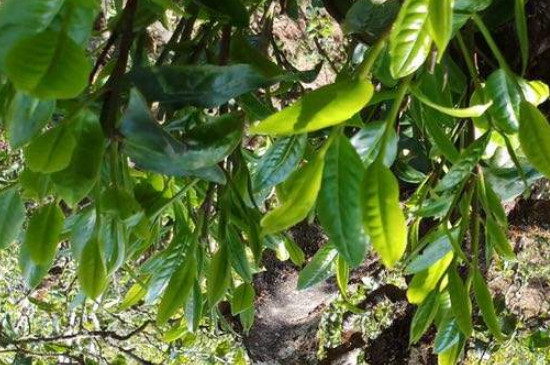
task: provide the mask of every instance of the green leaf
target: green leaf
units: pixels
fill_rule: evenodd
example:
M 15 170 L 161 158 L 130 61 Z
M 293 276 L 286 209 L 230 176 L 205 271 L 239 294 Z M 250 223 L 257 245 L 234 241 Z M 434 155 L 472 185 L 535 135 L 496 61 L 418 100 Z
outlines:
M 480 272 L 476 269 L 473 274 L 473 285 L 475 297 L 481 311 L 482 317 L 488 328 L 498 341 L 502 341 L 504 337 L 501 332 L 499 322 L 495 310 L 492 298 L 484 279 Z
M 456 163 L 459 159 L 460 155 L 458 151 L 451 140 L 440 125 L 440 122 L 437 117 L 432 111 L 422 107 L 422 114 L 424 118 L 424 125 L 430 137 L 434 144 L 444 156 L 447 159 L 452 163 Z
M 64 123 L 53 128 L 33 140 L 25 150 L 25 158 L 28 166 L 32 171 L 44 173 L 52 173 L 63 170 L 70 164 L 73 152 L 77 146 L 77 142 L 68 124 Z
M 351 138 L 351 142 L 366 167 L 370 166 L 381 152 L 383 142 L 386 131 L 386 121 L 375 121 L 368 124 L 358 132 Z M 390 167 L 396 159 L 398 147 L 398 137 L 395 131 L 391 130 L 387 137 L 384 156 L 384 165 Z
M 362 162 L 354 148 L 345 136 L 339 135 L 332 143 L 325 156 L 325 163 L 317 210 L 320 221 L 330 240 L 342 256 L 351 266 L 356 267 L 362 262 L 367 251 L 368 241 L 363 231 L 361 202 L 357 197 L 361 195 L 364 170 Z
M 429 100 L 418 88 L 412 87 L 411 90 L 413 94 L 419 101 L 428 106 L 442 113 L 458 118 L 462 118 L 462 119 L 482 116 L 491 106 L 492 102 L 485 104 L 480 105 L 476 105 L 466 108 L 450 108 L 443 106 L 437 104 Z
M 147 292 L 147 288 L 141 282 L 137 282 L 130 287 L 127 292 L 118 308 L 122 311 L 128 309 L 133 306 L 137 304 L 145 296 Z
M 255 90 L 261 87 L 266 87 L 277 81 L 268 79 L 264 75 L 251 65 L 238 64 L 227 66 L 201 65 L 197 66 L 166 66 L 138 69 L 131 72 L 129 77 L 149 102 L 157 101 L 175 108 L 181 108 L 188 105 L 209 108 L 220 106 L 237 97 Z
M 233 63 L 248 64 L 252 66 L 267 78 L 271 78 L 283 80 L 285 79 L 292 80 L 294 75 L 285 75 L 285 71 L 279 67 L 279 66 L 264 55 L 256 46 L 252 45 L 246 37 L 241 34 L 232 36 L 230 48 L 230 58 Z
M 233 295 L 231 302 L 231 314 L 235 316 L 235 315 L 239 314 L 252 307 L 253 307 L 254 303 L 255 291 L 251 284 L 243 283 L 234 290 Z
M 12 187 L 0 191 L 0 215 L 3 219 L 0 219 L 0 249 L 6 248 L 9 245 L 16 240 L 19 233 L 25 220 L 25 207 L 16 187 Z
M 538 106 L 548 100 L 550 93 L 550 89 L 548 85 L 541 81 L 536 80 L 534 81 L 527 81 L 520 78 L 518 81 L 524 96 L 525 100 L 526 100 L 535 106 Z
M 304 154 L 307 143 L 307 135 L 294 136 L 277 139 L 275 142 L 261 158 L 258 162 L 252 176 L 252 184 L 255 192 L 259 192 L 272 187 L 286 180 L 296 168 L 302 159 Z
M 409 274 L 416 273 L 426 270 L 449 253 L 452 249 L 452 245 L 449 236 L 445 234 L 445 232 L 441 231 L 433 238 L 433 242 L 428 245 L 422 252 L 422 253 L 413 258 L 410 263 L 406 267 L 405 272 Z M 453 230 L 451 235 L 454 239 L 458 239 L 458 230 Z
M 184 141 L 178 140 L 160 126 L 154 119 L 144 99 L 134 90 L 131 94 L 130 103 L 122 121 L 121 132 L 125 137 L 124 150 L 136 163 L 140 168 L 171 176 L 196 176 L 216 182 L 223 183 L 225 179 L 222 172 L 216 165 L 234 150 L 241 141 L 242 131 L 242 119 L 234 114 L 227 114 L 195 127 L 186 132 Z
M 493 104 L 489 110 L 490 114 L 493 118 L 495 125 L 504 132 L 509 134 L 518 132 L 519 121 L 518 122 L 521 99 L 521 90 L 516 80 L 503 69 L 499 69 L 491 74 L 487 80 L 484 92 L 485 96 L 492 100 Z
M 428 19 L 428 12 L 430 0 L 405 0 L 394 24 L 390 37 L 390 43 L 389 50 L 391 62 L 390 65 L 390 70 L 394 79 L 401 78 L 411 74 L 421 67 L 428 57 L 432 41 L 429 34 Z
M 530 163 L 538 170 L 546 176 L 550 178 L 550 126 L 544 115 L 534 106 L 527 102 L 521 102 L 520 115 L 519 138 L 522 149 Z
M 382 36 L 384 32 L 388 30 L 397 16 L 400 8 L 400 2 L 397 0 L 389 0 L 381 2 L 370 0 L 359 0 L 353 4 L 347 13 L 344 21 L 343 28 L 346 33 L 363 34 L 367 36 L 370 40 L 375 41 Z
M 336 269 L 336 279 L 341 295 L 345 298 L 347 298 L 348 286 L 350 271 L 350 267 L 346 261 L 343 257 L 339 255 L 337 260 Z
M 427 297 L 419 306 L 416 310 L 412 320 L 410 328 L 409 343 L 414 344 L 418 342 L 426 332 L 432 323 L 435 317 L 439 307 L 439 293 L 437 290 L 433 290 Z
M 374 249 L 377 252 L 385 266 L 389 267 L 393 267 L 398 260 L 402 257 L 405 251 L 407 243 L 407 230 L 405 218 L 399 204 L 399 189 L 397 180 L 389 169 L 383 165 L 381 161 L 377 159 L 367 170 L 363 182 L 362 198 L 363 208 L 363 220 L 365 232 L 369 235 Z
M 416 304 L 418 303 L 422 303 L 431 291 L 435 289 L 452 261 L 453 257 L 453 251 L 447 253 L 444 257 L 436 262 L 428 269 L 415 274 L 409 285 L 407 292 L 407 297 L 410 303 Z
M 91 65 L 83 49 L 78 46 L 66 33 L 49 29 L 34 36 L 25 39 L 16 44 L 6 56 L 6 73 L 17 89 L 27 92 L 32 95 L 44 99 L 64 99 L 73 98 L 79 95 L 88 84 L 88 75 L 91 70 Z
M 453 24 L 453 8 L 454 0 L 430 0 L 429 5 L 429 10 L 428 27 L 430 35 L 438 49 L 438 61 L 441 61 L 448 44 L 452 38 Z
M 18 92 L 14 97 L 9 107 L 8 113 L 5 121 L 8 140 L 12 148 L 18 148 L 29 142 L 34 136 L 40 132 L 50 119 L 55 109 L 55 101 L 51 100 L 38 100 L 26 94 Z
M 343 123 L 363 109 L 373 95 L 374 89 L 370 82 L 357 79 L 340 81 L 323 87 L 303 96 L 302 98 L 292 105 L 269 117 L 250 129 L 250 133 L 255 134 L 284 135 L 299 134 L 314 131 Z
M 249 23 L 249 15 L 244 5 L 238 0 L 226 0 L 222 1 L 214 0 L 192 0 L 196 3 L 210 10 L 213 14 L 229 21 L 233 25 L 240 27 L 247 27 Z
M 525 73 L 528 65 L 529 57 L 529 39 L 527 23 L 527 17 L 525 11 L 525 0 L 515 0 L 515 18 L 516 30 L 519 42 L 521 54 L 522 64 L 522 73 Z
M 197 269 L 197 263 L 193 256 L 189 259 L 184 261 L 172 275 L 163 295 L 160 303 L 157 315 L 157 323 L 161 325 L 165 324 L 178 310 L 182 309 L 193 286 L 195 280 Z
M 451 168 L 447 174 L 439 181 L 435 189 L 436 192 L 448 191 L 460 184 L 469 177 L 472 171 L 483 155 L 490 139 L 490 131 L 476 140 L 465 150 L 461 153 L 460 158 Z
M 472 333 L 473 329 L 472 318 L 472 304 L 470 299 L 470 295 L 457 270 L 455 265 L 452 265 L 448 271 L 448 289 L 450 296 L 452 306 L 452 310 L 455 316 L 458 326 L 464 335 L 468 338 Z
M 24 241 L 30 252 L 30 256 L 35 263 L 40 265 L 44 265 L 52 261 L 55 256 L 65 218 L 62 211 L 56 203 L 51 203 L 38 209 L 30 218 Z
M 89 298 L 94 299 L 98 298 L 102 294 L 106 287 L 107 283 L 107 271 L 105 262 L 102 242 L 99 241 L 97 235 L 93 235 L 91 239 L 85 244 L 79 261 L 78 274 L 78 279 L 82 290 Z
M 51 189 L 51 180 L 49 175 L 31 171 L 29 168 L 25 168 L 19 175 L 19 183 L 21 186 L 23 191 L 22 194 L 23 197 L 29 199 L 41 200 L 46 197 L 49 193 Z
M 229 249 L 229 258 L 231 265 L 236 272 L 241 276 L 241 278 L 247 282 L 252 282 L 252 272 L 246 254 L 245 247 L 245 243 L 241 241 L 240 237 L 234 229 L 230 227 L 227 231 L 227 242 Z
M 305 219 L 313 207 L 317 198 L 321 185 L 324 163 L 324 157 L 327 149 L 324 146 L 307 165 L 294 172 L 284 184 L 288 186 L 290 190 L 281 205 L 267 213 L 261 220 L 261 225 L 265 234 L 274 233 L 287 229 Z
M 207 280 L 208 285 L 207 288 L 207 297 L 210 308 L 213 308 L 224 296 L 229 285 L 230 279 L 230 268 L 228 254 L 226 245 L 221 245 L 216 253 L 212 257 L 208 273 Z
M 26 283 L 31 289 L 35 289 L 42 281 L 44 277 L 48 274 L 50 268 L 53 262 L 49 262 L 43 265 L 39 265 L 34 262 L 30 256 L 30 250 L 28 246 L 24 242 L 20 247 L 19 252 L 19 256 L 18 261 L 21 272 L 24 279 Z
M 300 267 L 304 264 L 305 260 L 305 254 L 301 248 L 289 237 L 285 237 L 284 240 L 284 246 L 288 253 L 291 260 L 296 266 Z
M 326 279 L 332 275 L 332 271 L 333 263 L 337 256 L 337 252 L 333 245 L 329 243 L 327 243 L 317 251 L 311 260 L 302 270 L 299 275 L 297 286 L 298 290 L 302 290 L 307 289 L 326 280 Z
M 512 247 L 502 227 L 491 217 L 487 215 L 485 222 L 487 236 L 495 249 L 499 255 L 503 258 L 508 260 L 512 260 L 516 257 Z
M 110 187 L 101 193 L 100 200 L 100 206 L 102 213 L 114 216 L 124 221 L 140 215 L 142 208 L 131 193 L 119 187 Z
M 73 153 L 69 166 L 63 170 L 52 174 L 52 180 L 54 184 L 54 189 L 64 200 L 69 206 L 74 206 L 84 198 L 93 188 L 98 178 L 103 157 L 105 142 L 104 136 L 96 114 L 86 110 L 78 118 L 71 123 L 77 141 L 77 145 Z
M 438 330 L 434 342 L 434 352 L 438 354 L 444 352 L 459 342 L 460 338 L 460 331 L 456 319 L 452 317 L 444 321 L 438 326 Z

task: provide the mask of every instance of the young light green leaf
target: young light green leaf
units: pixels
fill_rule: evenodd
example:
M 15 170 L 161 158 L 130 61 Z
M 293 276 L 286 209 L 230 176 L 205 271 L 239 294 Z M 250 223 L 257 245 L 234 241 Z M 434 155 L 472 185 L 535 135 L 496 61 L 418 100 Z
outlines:
M 433 290 L 419 306 L 415 312 L 411 324 L 410 328 L 409 343 L 413 344 L 417 343 L 428 329 L 432 323 L 435 317 L 439 307 L 439 290 Z
M 3 219 L 0 219 L 0 249 L 6 248 L 9 245 L 16 240 L 24 222 L 25 218 L 25 208 L 18 191 L 14 186 L 0 191 L 0 215 Z
M 265 189 L 270 188 L 286 180 L 296 168 L 303 157 L 307 143 L 307 135 L 297 135 L 299 136 L 286 137 L 278 139 L 259 160 L 252 177 L 252 185 L 255 192 L 260 192 Z
M 482 316 L 489 330 L 498 341 L 502 341 L 504 338 L 501 331 L 500 326 L 495 310 L 492 298 L 486 283 L 481 273 L 476 269 L 473 274 L 473 285 L 475 297 L 481 311 Z
M 16 94 L 11 102 L 5 122 L 8 139 L 12 148 L 18 148 L 29 142 L 47 123 L 54 111 L 55 107 L 55 100 L 38 100 L 24 93 L 16 93 Z
M 278 232 L 288 228 L 298 223 L 306 217 L 313 207 L 317 198 L 321 185 L 324 163 L 324 157 L 326 152 L 326 148 L 322 148 L 317 154 L 308 164 L 293 173 L 284 184 L 291 189 L 283 200 L 283 204 L 266 214 L 261 221 L 261 225 L 265 234 Z
M 133 284 L 127 292 L 118 308 L 122 311 L 128 309 L 133 306 L 137 304 L 146 295 L 147 291 L 146 285 L 140 282 L 136 282 L 138 283 Z
M 428 29 L 430 35 L 438 49 L 438 61 L 441 61 L 448 44 L 452 37 L 453 25 L 453 8 L 454 0 L 430 0 L 429 7 Z
M 73 152 L 77 146 L 77 142 L 71 130 L 68 125 L 62 124 L 46 132 L 32 141 L 25 151 L 25 156 L 27 164 L 32 171 L 46 173 L 51 173 L 63 170 L 70 164 Z
M 341 295 L 345 298 L 347 298 L 348 286 L 350 270 L 349 265 L 343 257 L 339 255 L 337 260 L 336 275 L 336 279 Z
M 305 260 L 305 254 L 301 248 L 289 237 L 285 237 L 284 240 L 284 245 L 289 255 L 290 259 L 296 266 L 300 267 L 304 264 Z
M 365 106 L 373 95 L 374 89 L 370 82 L 358 79 L 340 81 L 323 87 L 305 95 L 294 104 L 274 114 L 250 129 L 251 134 L 285 135 L 300 134 L 313 131 L 340 124 L 351 118 Z
M 550 89 L 548 85 L 543 82 L 538 80 L 532 81 L 527 81 L 523 79 L 519 78 L 518 81 L 524 96 L 525 100 L 526 100 L 535 106 L 538 106 L 543 103 L 549 98 L 550 94 Z
M 91 65 L 83 49 L 76 44 L 65 32 L 48 29 L 34 36 L 25 39 L 16 44 L 7 55 L 6 62 L 6 73 L 17 89 L 43 99 L 65 99 L 77 97 L 84 89 L 88 82 L 88 75 L 91 69 Z
M 453 257 L 453 251 L 449 252 L 441 259 L 434 264 L 428 269 L 415 274 L 409 285 L 407 292 L 407 297 L 410 303 L 416 304 L 418 303 L 422 303 L 431 291 L 435 289 L 452 261 Z
M 452 306 L 452 310 L 455 316 L 459 328 L 466 337 L 470 336 L 473 330 L 472 318 L 472 306 L 469 293 L 458 272 L 455 265 L 452 265 L 448 271 L 448 289 L 450 296 Z
M 178 310 L 183 309 L 186 300 L 193 286 L 195 280 L 197 268 L 196 260 L 192 257 L 189 259 L 184 261 L 172 275 L 163 295 L 160 303 L 157 315 L 157 323 L 161 325 L 165 324 Z
M 491 74 L 487 80 L 484 90 L 484 95 L 494 102 L 489 111 L 490 114 L 493 118 L 495 125 L 504 132 L 509 134 L 518 132 L 519 121 L 518 123 L 521 95 L 521 90 L 513 75 L 509 75 L 504 69 L 499 69 Z
M 411 90 L 413 94 L 419 101 L 428 106 L 442 113 L 458 118 L 466 118 L 479 117 L 483 115 L 491 106 L 492 102 L 485 104 L 480 105 L 476 105 L 466 108 L 450 108 L 443 106 L 437 104 L 433 102 L 427 97 L 416 87 L 412 87 Z
M 363 222 L 365 231 L 369 236 L 375 251 L 377 252 L 385 266 L 389 267 L 393 267 L 398 260 L 402 257 L 405 251 L 407 243 L 407 231 L 405 217 L 399 205 L 399 190 L 397 181 L 392 172 L 378 159 L 367 170 L 363 182 L 362 200 L 363 204 Z
M 236 315 L 241 313 L 248 309 L 254 305 L 255 291 L 251 284 L 247 283 L 243 283 L 234 290 L 233 295 L 231 302 L 231 314 L 235 316 Z
M 544 115 L 534 106 L 527 102 L 521 102 L 520 115 L 519 138 L 522 149 L 530 163 L 537 169 L 546 176 L 550 178 L 550 125 Z
M 337 256 L 337 251 L 331 243 L 327 243 L 317 251 L 317 252 L 310 261 L 299 274 L 298 282 L 297 286 L 298 290 L 304 290 L 322 282 L 332 275 L 333 262 Z
M 405 0 L 394 24 L 390 37 L 389 53 L 391 58 L 390 69 L 392 75 L 394 79 L 401 78 L 411 74 L 421 67 L 428 57 L 432 41 L 429 33 L 428 20 L 429 8 L 430 0 Z
M 361 202 L 357 197 L 361 195 L 364 170 L 362 162 L 348 139 L 343 135 L 339 135 L 333 142 L 326 153 L 322 184 L 319 195 L 318 208 L 318 216 L 330 240 L 342 256 L 351 266 L 356 267 L 362 262 L 367 251 L 368 241 L 363 231 Z
M 44 265 L 52 261 L 55 256 L 65 218 L 62 211 L 56 203 L 51 203 L 38 209 L 31 217 L 28 226 L 25 237 L 25 243 L 29 249 L 31 258 L 37 265 Z
M 89 298 L 94 299 L 98 298 L 102 294 L 106 287 L 107 283 L 107 272 L 102 244 L 95 234 L 86 244 L 83 248 L 79 263 L 78 272 L 78 279 L 82 290 Z
M 472 171 L 483 155 L 490 139 L 490 131 L 472 143 L 467 149 L 462 152 L 459 160 L 453 165 L 449 171 L 438 183 L 435 189 L 436 192 L 440 192 L 449 190 L 455 187 L 467 179 Z
M 208 285 L 207 288 L 207 297 L 210 308 L 214 307 L 224 296 L 229 285 L 230 277 L 230 268 L 228 254 L 226 245 L 221 245 L 218 250 L 213 256 L 210 263 L 207 280 Z

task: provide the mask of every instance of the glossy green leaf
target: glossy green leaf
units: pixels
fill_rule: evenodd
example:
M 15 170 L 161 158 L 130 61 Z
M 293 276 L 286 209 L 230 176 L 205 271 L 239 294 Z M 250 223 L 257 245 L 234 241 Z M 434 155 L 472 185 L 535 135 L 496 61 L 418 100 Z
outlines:
M 547 177 L 550 177 L 550 125 L 544 115 L 534 106 L 526 101 L 521 103 L 520 115 L 519 138 L 522 149 L 530 163 L 537 169 Z
M 62 211 L 56 203 L 51 203 L 38 209 L 32 216 L 29 221 L 24 241 L 30 252 L 30 256 L 35 263 L 40 265 L 44 265 L 52 261 L 55 256 L 65 218 Z
M 361 183 L 364 175 L 364 168 L 362 162 L 354 148 L 345 136 L 340 135 L 332 143 L 325 156 L 325 163 L 317 210 L 320 221 L 330 240 L 337 249 L 339 253 L 351 266 L 356 267 L 363 261 L 368 247 L 368 241 L 362 226 L 362 209 L 359 197 L 363 188 Z
M 487 133 L 476 140 L 465 150 L 461 153 L 460 158 L 451 168 L 447 173 L 438 183 L 435 190 L 438 192 L 447 191 L 457 186 L 470 176 L 471 172 L 482 157 L 490 138 L 490 133 Z
M 73 152 L 77 145 L 77 141 L 74 136 L 70 127 L 66 124 L 61 124 L 49 130 L 40 136 L 34 139 L 25 150 L 25 157 L 28 167 L 35 172 L 48 173 L 56 172 L 64 169 L 70 164 Z
M 437 286 L 453 259 L 453 252 L 448 252 L 443 258 L 439 260 L 428 269 L 414 275 L 413 279 L 409 284 L 407 292 L 407 297 L 410 303 L 416 304 L 418 303 L 422 303 L 431 291 L 437 288 Z
M 452 249 L 452 245 L 449 237 L 442 230 L 434 237 L 432 242 L 418 255 L 412 259 L 405 269 L 406 273 L 417 273 L 426 270 L 449 253 Z M 450 234 L 454 239 L 458 238 L 459 231 L 455 230 Z
M 197 268 L 196 260 L 192 257 L 188 260 L 185 260 L 180 266 L 172 275 L 163 295 L 160 303 L 157 315 L 157 323 L 160 325 L 165 324 L 178 310 L 182 310 L 195 280 Z
M 88 75 L 91 70 L 91 66 L 83 50 L 64 32 L 47 30 L 17 43 L 6 56 L 6 73 L 17 89 L 44 99 L 62 99 L 73 98 L 79 95 L 88 84 Z
M 549 98 L 550 94 L 550 89 L 548 85 L 543 82 L 538 80 L 532 81 L 527 81 L 520 78 L 518 81 L 521 89 L 526 100 L 535 106 L 538 106 L 543 103 Z
M 236 315 L 241 313 L 250 308 L 254 305 L 255 291 L 251 284 L 243 283 L 234 290 L 233 295 L 231 302 L 231 314 L 235 316 Z
M 386 121 L 375 121 L 368 124 L 353 136 L 350 140 L 360 157 L 366 167 L 370 166 L 381 152 L 384 134 L 386 133 Z M 389 132 L 386 143 L 384 157 L 384 165 L 390 167 L 396 159 L 398 147 L 398 137 L 394 130 Z
M 424 104 L 442 113 L 458 118 L 466 118 L 479 117 L 483 115 L 491 106 L 492 102 L 485 104 L 480 105 L 476 105 L 466 108 L 451 108 L 439 105 L 431 101 L 417 88 L 411 88 L 414 96 L 420 101 Z
M 125 137 L 124 150 L 136 163 L 140 168 L 171 176 L 196 176 L 216 182 L 223 183 L 226 179 L 216 164 L 228 155 L 240 142 L 242 134 L 242 121 L 237 115 L 229 114 L 213 119 L 206 123 L 193 128 L 185 134 L 184 141 L 180 141 L 165 130 L 155 121 L 145 101 L 137 92 L 133 91 L 130 99 L 130 103 L 122 122 L 121 131 Z
M 82 290 L 90 299 L 97 299 L 104 291 L 107 285 L 107 272 L 102 244 L 95 234 L 85 245 L 82 251 L 78 268 L 78 279 Z
M 453 24 L 453 10 L 454 0 L 430 0 L 429 7 L 428 29 L 430 35 L 438 49 L 438 60 L 441 61 L 448 44 L 452 38 Z
M 410 344 L 414 344 L 418 342 L 426 332 L 432 323 L 435 317 L 439 307 L 439 293 L 437 290 L 433 290 L 427 297 L 418 307 L 413 317 L 410 328 L 409 341 Z
M 229 285 L 230 277 L 230 268 L 228 254 L 226 245 L 221 245 L 216 253 L 213 255 L 208 272 L 207 281 L 208 284 L 207 289 L 207 296 L 209 307 L 214 307 L 224 296 Z
M 372 84 L 368 81 L 355 79 L 342 81 L 323 87 L 303 96 L 302 98 L 292 105 L 269 117 L 250 129 L 251 134 L 285 135 L 300 134 L 313 131 L 340 124 L 351 118 L 365 106 L 373 95 L 374 89 Z
M 500 325 L 495 310 L 492 298 L 484 278 L 477 268 L 473 274 L 473 285 L 475 297 L 482 314 L 483 319 L 489 330 L 498 341 L 502 341 L 504 337 L 501 332 Z
M 306 217 L 313 207 L 317 198 L 321 185 L 326 149 L 324 148 L 316 154 L 314 158 L 303 167 L 293 173 L 285 184 L 291 189 L 283 200 L 282 204 L 266 214 L 261 221 L 261 225 L 264 233 L 267 234 L 281 231 L 291 227 L 306 218 Z
M 465 336 L 468 337 L 472 334 L 473 329 L 472 318 L 472 304 L 470 299 L 470 295 L 455 266 L 453 264 L 448 271 L 448 289 L 450 296 L 452 306 L 452 310 L 456 319 L 457 325 Z
M 519 116 L 519 110 L 521 99 L 521 90 L 516 80 L 503 69 L 499 69 L 491 74 L 487 80 L 484 92 L 489 99 L 493 101 L 493 106 L 488 110 L 496 126 L 506 133 L 517 133 L 519 124 L 518 120 Z
M 460 331 L 457 322 L 455 318 L 450 318 L 444 321 L 438 326 L 438 330 L 434 342 L 434 352 L 438 354 L 444 352 L 450 348 L 458 343 L 460 339 Z
M 8 114 L 6 118 L 6 130 L 8 139 L 12 148 L 18 148 L 29 142 L 34 136 L 38 134 L 47 123 L 53 114 L 55 107 L 55 101 L 51 100 L 39 100 L 23 93 L 16 93 L 9 107 Z
M 232 99 L 262 87 L 266 87 L 277 81 L 268 79 L 264 75 L 251 65 L 238 64 L 229 66 L 202 65 L 198 66 L 166 66 L 138 69 L 131 72 L 129 77 L 149 102 L 157 101 L 175 108 L 179 108 L 189 105 L 208 108 L 220 106 Z
M 0 249 L 6 248 L 9 245 L 16 240 L 19 233 L 25 220 L 25 208 L 18 191 L 14 186 L 0 191 L 0 215 L 3 219 L 0 219 Z
M 84 112 L 75 120 L 71 124 L 77 141 L 77 145 L 73 153 L 69 166 L 63 170 L 52 174 L 52 180 L 54 184 L 54 190 L 63 198 L 65 202 L 71 206 L 75 205 L 83 199 L 93 188 L 98 178 L 103 157 L 105 142 L 104 136 L 100 125 L 96 115 L 91 112 Z
M 261 158 L 258 162 L 252 177 L 252 184 L 255 192 L 260 192 L 265 189 L 270 188 L 286 180 L 296 168 L 302 159 L 304 154 L 307 142 L 307 135 L 297 135 L 299 136 L 285 137 L 276 140 L 275 142 Z
M 363 220 L 365 232 L 369 235 L 371 241 L 374 249 L 380 257 L 385 266 L 389 267 L 393 267 L 398 260 L 402 257 L 405 251 L 407 243 L 407 230 L 405 218 L 399 203 L 399 190 L 398 183 L 392 172 L 382 164 L 380 160 L 376 160 L 367 170 L 363 182 L 362 198 L 363 210 Z
M 331 243 L 327 243 L 317 251 L 311 260 L 302 270 L 299 275 L 297 286 L 298 290 L 304 290 L 316 285 L 324 281 L 333 274 L 333 263 L 337 256 L 337 251 Z
M 421 67 L 428 57 L 432 41 L 429 33 L 428 18 L 430 0 L 405 0 L 393 27 L 390 37 L 389 53 L 391 58 L 390 69 L 392 76 L 396 79 L 404 77 L 411 74 Z

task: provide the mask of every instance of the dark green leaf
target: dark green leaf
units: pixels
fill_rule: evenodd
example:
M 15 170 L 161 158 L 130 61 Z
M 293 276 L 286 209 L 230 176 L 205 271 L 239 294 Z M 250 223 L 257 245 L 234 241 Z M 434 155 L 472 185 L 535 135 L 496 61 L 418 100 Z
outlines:
M 69 125 L 65 124 L 61 124 L 49 130 L 40 136 L 34 139 L 25 151 L 25 157 L 27 164 L 32 171 L 44 173 L 53 173 L 64 169 L 70 164 L 73 152 L 77 146 L 77 142 Z
M 249 22 L 249 16 L 247 10 L 242 3 L 238 0 L 226 0 L 222 1 L 214 0 L 192 0 L 196 3 L 203 6 L 209 10 L 215 15 L 228 20 L 232 24 L 236 26 L 243 27 L 247 27 Z
M 225 245 L 221 245 L 216 253 L 212 257 L 208 273 L 207 282 L 208 283 L 207 292 L 208 303 L 211 308 L 215 306 L 224 296 L 229 285 L 230 277 L 230 268 L 228 254 L 228 249 Z
M 17 237 L 21 229 L 25 219 L 25 208 L 16 187 L 12 187 L 2 190 L 0 193 L 0 216 L 2 217 L 0 220 L 0 249 L 5 248 L 18 238 Z
M 251 284 L 243 283 L 234 290 L 233 295 L 231 302 L 231 314 L 235 316 L 236 315 L 241 313 L 250 308 L 254 305 L 255 291 Z
M 107 283 L 107 271 L 104 256 L 104 251 L 102 241 L 101 243 L 95 234 L 85 245 L 80 258 L 78 270 L 78 279 L 82 290 L 86 295 L 92 299 L 96 299 L 102 294 L 106 287 Z
M 459 328 L 466 337 L 470 336 L 473 330 L 472 318 L 472 306 L 469 293 L 458 272 L 455 266 L 453 264 L 448 271 L 448 289 L 450 296 L 452 306 L 452 310 L 455 316 Z
M 547 177 L 550 177 L 550 126 L 544 115 L 534 106 L 527 102 L 522 102 L 520 112 L 519 140 L 523 151 L 531 164 Z
M 343 27 L 346 33 L 365 34 L 373 41 L 377 40 L 391 26 L 399 11 L 400 3 L 398 0 L 388 0 L 383 2 L 370 0 L 359 0 L 352 5 L 346 16 Z
M 516 80 L 503 69 L 499 69 L 491 74 L 488 79 L 483 93 L 494 103 L 489 110 L 489 112 L 493 119 L 496 126 L 506 133 L 515 133 L 518 131 L 519 121 L 518 123 L 520 103 L 522 98 L 520 89 Z
M 38 209 L 32 216 L 29 222 L 24 241 L 30 252 L 31 259 L 38 265 L 45 265 L 53 260 L 55 256 L 65 218 L 62 211 L 56 203 L 51 203 Z
M 167 287 L 162 297 L 157 314 L 157 323 L 161 325 L 167 322 L 178 310 L 183 309 L 186 300 L 193 286 L 195 280 L 197 268 L 196 260 L 192 257 L 188 260 L 185 260 L 180 266 L 172 275 Z
M 501 332 L 499 322 L 495 310 L 492 298 L 486 283 L 482 275 L 478 270 L 474 270 L 473 279 L 473 285 L 475 296 L 483 318 L 489 330 L 495 337 L 498 341 L 502 341 L 504 337 Z
M 433 290 L 428 296 L 419 306 L 415 312 L 411 323 L 410 330 L 409 340 L 410 344 L 414 344 L 420 340 L 420 339 L 428 329 L 432 323 L 438 310 L 439 306 L 439 293 L 437 290 Z
M 29 142 L 34 136 L 40 132 L 50 119 L 55 109 L 55 101 L 51 100 L 45 100 L 41 101 L 23 93 L 16 93 L 10 105 L 6 119 L 6 130 L 9 142 L 12 148 L 18 148 Z
M 442 231 L 435 236 L 433 242 L 428 245 L 427 248 L 422 251 L 422 253 L 412 259 L 405 269 L 406 273 L 417 273 L 427 269 L 435 263 L 447 255 L 448 252 L 452 251 L 452 245 L 449 236 Z M 454 230 L 451 235 L 454 239 L 458 239 L 458 230 Z
M 322 282 L 333 274 L 333 262 L 337 256 L 337 252 L 333 245 L 329 243 L 327 243 L 317 251 L 317 252 L 310 261 L 299 274 L 298 282 L 297 286 L 299 290 L 304 290 Z
M 434 352 L 438 354 L 444 352 L 459 342 L 460 338 L 460 331 L 456 319 L 452 317 L 444 321 L 438 326 L 438 330 L 434 342 Z

